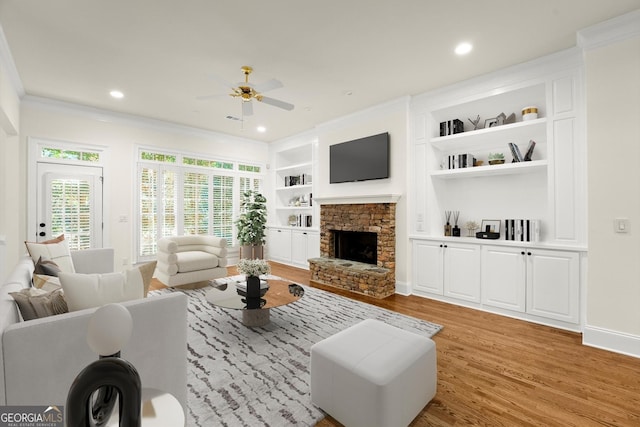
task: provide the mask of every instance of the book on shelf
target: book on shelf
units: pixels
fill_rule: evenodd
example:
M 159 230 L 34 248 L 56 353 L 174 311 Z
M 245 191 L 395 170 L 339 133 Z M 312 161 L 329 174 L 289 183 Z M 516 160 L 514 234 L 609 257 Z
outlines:
M 475 162 L 475 158 L 472 154 L 466 153 L 464 154 L 459 154 L 449 155 L 447 159 L 447 169 L 451 169 L 468 168 L 473 167 Z
M 526 153 L 524 157 L 524 161 L 531 161 L 532 159 L 533 152 L 536 144 L 536 142 L 532 140 L 530 140 L 527 149 Z
M 512 154 L 513 160 L 513 162 L 520 162 L 524 161 L 524 159 L 516 143 L 508 143 L 508 145 Z
M 312 184 L 312 178 L 310 174 L 302 174 L 298 175 L 284 176 L 284 186 L 287 187 L 299 185 L 308 185 Z
M 538 242 L 540 234 L 540 220 L 522 219 L 505 219 L 505 240 L 528 242 Z

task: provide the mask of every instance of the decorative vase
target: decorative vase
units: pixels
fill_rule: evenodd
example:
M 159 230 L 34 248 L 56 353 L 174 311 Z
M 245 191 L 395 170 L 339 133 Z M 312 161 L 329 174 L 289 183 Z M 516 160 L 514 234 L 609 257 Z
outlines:
M 246 276 L 247 287 L 246 296 L 249 300 L 249 298 L 261 298 L 260 291 L 260 278 L 257 276 Z
M 447 236 L 451 236 L 452 230 L 452 228 L 449 222 L 447 222 L 444 228 L 444 235 Z

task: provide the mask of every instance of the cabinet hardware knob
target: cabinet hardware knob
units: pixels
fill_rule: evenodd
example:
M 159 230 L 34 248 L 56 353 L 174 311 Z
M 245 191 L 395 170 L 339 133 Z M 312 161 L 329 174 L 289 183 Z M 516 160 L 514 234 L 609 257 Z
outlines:
M 442 248 L 444 246 L 441 244 L 438 246 Z
M 527 252 L 527 255 L 531 256 L 533 254 L 531 252 Z
M 47 235 L 46 234 L 45 232 L 39 232 L 39 236 L 43 237 Z
M 521 255 L 525 255 L 525 252 L 523 251 L 522 250 Z
M 449 246 L 445 245 L 443 246 L 446 248 Z

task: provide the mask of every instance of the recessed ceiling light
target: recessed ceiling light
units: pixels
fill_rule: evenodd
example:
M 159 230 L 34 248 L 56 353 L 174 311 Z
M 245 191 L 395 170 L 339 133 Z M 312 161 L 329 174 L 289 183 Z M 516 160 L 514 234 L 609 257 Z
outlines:
M 266 127 L 262 126 L 259 126 L 256 128 L 258 132 L 262 133 L 266 132 Z
M 118 90 L 113 90 L 109 92 L 111 96 L 112 97 L 116 99 L 122 99 L 124 96 L 123 92 L 122 92 Z
M 455 53 L 458 55 L 465 55 L 469 53 L 473 48 L 473 47 L 470 43 L 466 42 L 462 42 L 457 45 L 455 49 Z

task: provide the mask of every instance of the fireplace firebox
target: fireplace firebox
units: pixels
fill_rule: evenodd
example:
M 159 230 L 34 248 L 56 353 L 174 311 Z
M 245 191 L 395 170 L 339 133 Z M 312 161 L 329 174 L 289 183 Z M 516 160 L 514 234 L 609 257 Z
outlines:
M 334 257 L 339 259 L 348 260 L 370 264 L 377 265 L 377 233 L 373 232 L 350 231 L 338 230 L 332 230 L 334 246 Z

